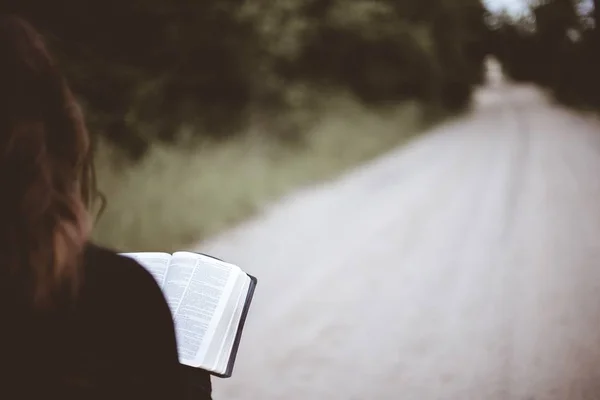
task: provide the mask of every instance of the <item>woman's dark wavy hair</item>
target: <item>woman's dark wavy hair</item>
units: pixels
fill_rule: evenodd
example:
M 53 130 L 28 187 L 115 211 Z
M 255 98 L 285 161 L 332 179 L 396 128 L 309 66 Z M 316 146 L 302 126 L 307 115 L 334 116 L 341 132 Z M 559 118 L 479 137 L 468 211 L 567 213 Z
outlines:
M 49 54 L 41 36 L 30 24 L 16 16 L 0 14 L 0 191 L 0 274 L 34 307 L 51 307 L 56 298 L 66 293 L 75 294 L 80 282 L 80 263 L 91 228 L 89 212 L 96 194 L 91 141 L 85 126 L 81 110 L 58 67 Z

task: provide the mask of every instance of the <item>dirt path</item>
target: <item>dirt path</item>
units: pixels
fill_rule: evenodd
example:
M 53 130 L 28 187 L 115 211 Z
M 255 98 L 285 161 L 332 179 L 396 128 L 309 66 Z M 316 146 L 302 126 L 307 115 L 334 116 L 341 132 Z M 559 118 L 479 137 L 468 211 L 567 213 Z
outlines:
M 397 399 L 408 400 L 559 400 L 600 399 L 600 125 L 551 104 L 534 88 L 496 84 L 477 93 L 477 107 L 469 115 L 439 127 L 411 144 L 358 169 L 335 182 L 292 195 L 252 221 L 198 247 L 236 263 L 261 279 L 239 355 L 234 378 L 214 381 L 216 400 L 309 400 Z

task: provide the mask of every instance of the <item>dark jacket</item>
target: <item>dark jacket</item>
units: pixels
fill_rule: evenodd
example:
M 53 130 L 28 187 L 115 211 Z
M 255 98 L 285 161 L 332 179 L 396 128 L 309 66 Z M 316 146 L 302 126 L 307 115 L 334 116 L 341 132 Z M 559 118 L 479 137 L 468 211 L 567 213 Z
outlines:
M 150 274 L 135 261 L 118 255 L 111 251 L 90 245 L 86 250 L 81 290 L 76 302 L 65 302 L 65 306 L 50 313 L 34 313 L 17 304 L 8 304 L 8 297 L 1 298 L 0 317 L 3 321 L 0 326 L 0 399 L 112 399 L 176 400 L 187 398 L 206 400 L 211 398 L 210 376 L 204 372 L 179 365 L 172 316 L 161 290 Z M 0 285 L 5 294 L 11 289 Z

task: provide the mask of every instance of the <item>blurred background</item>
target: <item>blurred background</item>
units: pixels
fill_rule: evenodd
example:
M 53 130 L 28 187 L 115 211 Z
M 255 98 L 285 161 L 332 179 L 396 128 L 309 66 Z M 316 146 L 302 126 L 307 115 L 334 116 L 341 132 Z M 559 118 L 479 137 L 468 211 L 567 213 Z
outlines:
M 468 109 L 474 87 L 484 82 L 483 61 L 488 54 L 497 57 L 510 77 L 519 81 L 532 81 L 550 90 L 557 100 L 574 107 L 596 109 L 600 104 L 598 81 L 598 15 L 591 0 L 486 0 L 348 0 L 205 0 L 201 1 L 179 0 L 56 0 L 48 3 L 35 0 L 1 0 L 2 7 L 31 19 L 48 37 L 85 109 L 91 130 L 96 136 L 99 183 L 110 202 L 94 233 L 98 242 L 123 250 L 174 249 L 204 239 L 243 220 L 265 204 L 299 186 L 330 178 L 403 142 L 423 129 Z
M 472 87 L 482 81 L 482 62 L 489 49 L 489 27 L 485 24 L 486 10 L 480 0 L 200 0 L 133 0 L 127 1 L 58 0 L 46 3 L 35 0 L 1 1 L 4 6 L 30 19 L 47 35 L 84 107 L 91 130 L 97 137 L 97 165 L 100 185 L 110 202 L 95 231 L 97 242 L 121 249 L 174 249 L 203 239 L 239 222 L 268 202 L 298 186 L 329 178 L 400 143 L 423 128 L 468 108 Z
M 2 0 L 5 9 L 23 14 L 45 32 L 86 109 L 91 130 L 97 137 L 99 182 L 110 203 L 95 232 L 98 242 L 118 248 L 169 250 L 195 242 L 235 224 L 271 200 L 300 185 L 328 178 L 401 142 L 425 128 L 468 108 L 474 86 L 482 83 L 484 56 L 495 54 L 513 79 L 532 81 L 551 89 L 559 100 L 577 107 L 597 107 L 600 103 L 597 73 L 595 13 L 591 0 L 550 0 L 546 1 L 482 0 L 205 0 L 57 1 Z

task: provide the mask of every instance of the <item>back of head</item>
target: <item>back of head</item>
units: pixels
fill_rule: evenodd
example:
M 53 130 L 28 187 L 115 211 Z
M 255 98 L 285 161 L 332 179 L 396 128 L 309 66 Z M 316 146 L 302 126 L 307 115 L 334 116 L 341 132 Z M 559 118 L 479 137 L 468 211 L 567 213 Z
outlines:
M 0 278 L 3 282 L 3 292 L 10 291 L 10 296 L 19 296 L 33 307 L 50 306 L 58 293 L 71 292 L 77 287 L 79 264 L 88 233 L 87 207 L 91 190 L 91 160 L 89 139 L 80 110 L 57 66 L 50 56 L 40 35 L 30 24 L 15 16 L 0 15 L 0 191 Z

